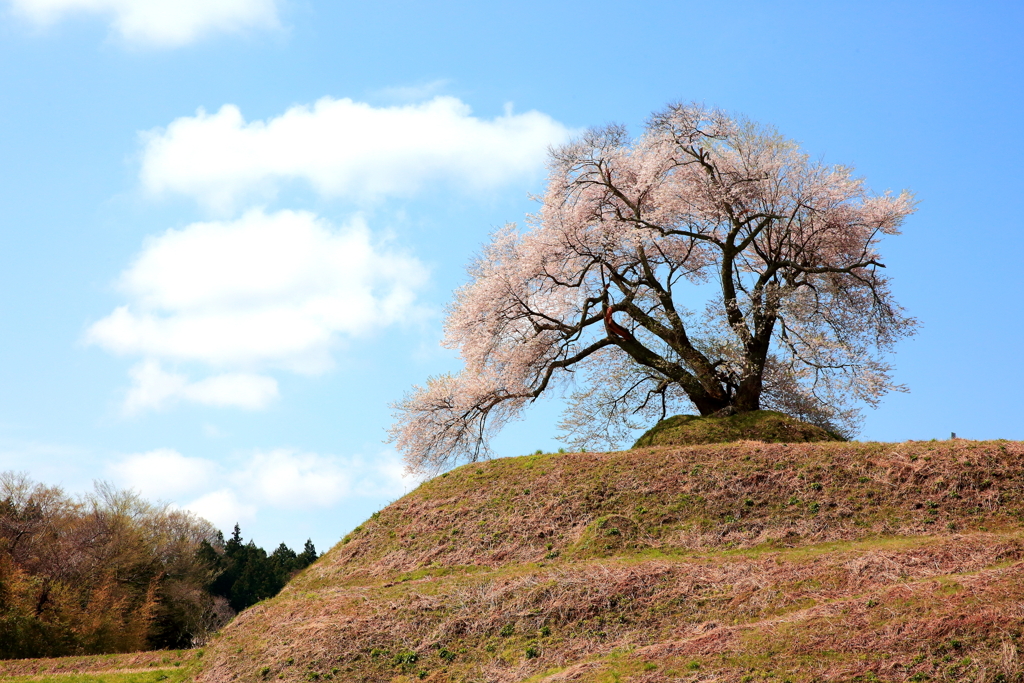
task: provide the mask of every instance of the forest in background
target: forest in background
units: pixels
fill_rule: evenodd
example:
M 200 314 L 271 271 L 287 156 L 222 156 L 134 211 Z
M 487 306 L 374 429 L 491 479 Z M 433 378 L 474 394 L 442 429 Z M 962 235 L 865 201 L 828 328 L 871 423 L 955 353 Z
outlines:
M 136 651 L 157 648 L 178 648 L 199 645 L 244 608 L 277 594 L 290 578 L 318 558 L 311 540 L 298 554 L 283 543 L 271 553 L 243 539 L 238 524 L 228 540 L 207 521 L 183 510 L 146 501 L 134 491 L 119 489 L 107 483 L 97 483 L 92 493 L 75 497 L 60 489 L 32 481 L 23 474 L 0 472 L 0 658 L 44 657 Z

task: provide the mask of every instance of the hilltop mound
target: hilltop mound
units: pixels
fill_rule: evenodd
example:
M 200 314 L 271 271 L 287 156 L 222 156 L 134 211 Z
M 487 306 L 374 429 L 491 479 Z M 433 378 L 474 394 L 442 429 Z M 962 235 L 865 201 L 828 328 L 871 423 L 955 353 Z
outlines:
M 746 440 L 773 443 L 787 443 L 833 441 L 846 441 L 841 436 L 817 426 L 775 411 L 761 410 L 720 417 L 706 417 L 687 415 L 677 415 L 660 421 L 637 440 L 633 447 L 697 445 L 733 442 Z
M 199 681 L 482 681 L 845 680 L 1017 680 L 1024 597 L 1024 444 L 1013 442 L 950 442 L 769 444 L 758 442 L 509 458 L 464 466 L 423 484 L 361 525 L 277 596 L 242 613 L 208 648 Z

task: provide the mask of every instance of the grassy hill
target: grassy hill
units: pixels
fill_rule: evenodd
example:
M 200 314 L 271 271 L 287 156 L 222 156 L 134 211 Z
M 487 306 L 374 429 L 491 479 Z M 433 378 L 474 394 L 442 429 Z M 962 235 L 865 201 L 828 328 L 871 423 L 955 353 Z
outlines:
M 718 445 L 650 447 L 623 452 L 525 456 L 468 465 L 434 479 L 375 515 L 286 587 L 281 595 L 245 611 L 207 647 L 198 681 L 638 681 L 1021 681 L 1024 609 L 1024 443 L 955 441 L 872 443 L 823 442 L 790 444 L 747 441 Z

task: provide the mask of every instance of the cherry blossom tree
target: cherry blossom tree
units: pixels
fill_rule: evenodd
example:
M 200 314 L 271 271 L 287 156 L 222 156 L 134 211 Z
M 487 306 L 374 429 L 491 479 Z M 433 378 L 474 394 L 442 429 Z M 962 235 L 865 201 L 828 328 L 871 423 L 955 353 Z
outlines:
M 464 370 L 427 379 L 394 405 L 396 421 L 389 434 L 412 470 L 428 470 L 489 456 L 488 438 L 542 394 L 560 391 L 571 399 L 562 424 L 568 444 L 581 448 L 615 445 L 632 430 L 672 410 L 692 408 L 704 416 L 773 408 L 839 431 L 855 429 L 859 404 L 875 405 L 886 392 L 895 388 L 886 359 L 896 341 L 913 333 L 916 323 L 894 302 L 878 249 L 882 236 L 894 235 L 915 206 L 910 192 L 872 194 L 850 168 L 815 162 L 776 130 L 699 105 L 677 103 L 650 117 L 643 134 L 634 140 L 621 125 L 592 130 L 550 153 L 548 189 L 525 231 L 510 225 L 498 230 L 469 269 L 470 278 L 448 307 L 443 345 L 461 352 Z

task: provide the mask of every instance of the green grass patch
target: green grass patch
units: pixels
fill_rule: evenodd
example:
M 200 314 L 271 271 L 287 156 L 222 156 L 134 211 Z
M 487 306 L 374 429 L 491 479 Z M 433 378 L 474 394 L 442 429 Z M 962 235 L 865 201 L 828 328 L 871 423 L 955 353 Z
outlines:
M 786 443 L 832 441 L 846 441 L 838 434 L 775 411 L 753 411 L 725 417 L 704 417 L 689 415 L 679 415 L 667 418 L 659 422 L 636 441 L 633 448 L 660 446 L 694 445 L 731 442 L 747 440 L 775 443 Z
M 180 683 L 188 679 L 193 672 L 183 668 L 161 669 L 132 672 L 45 674 L 47 675 L 6 677 L 2 679 L 6 682 L 19 683 L 165 683 Z

